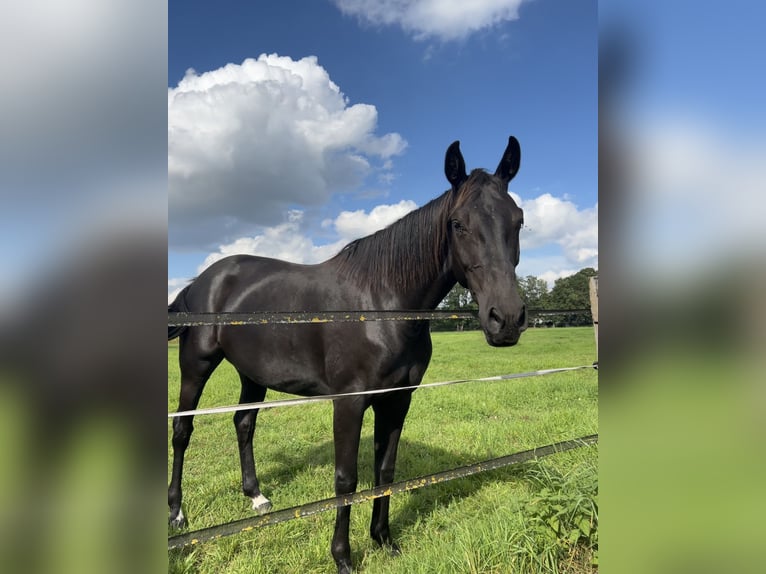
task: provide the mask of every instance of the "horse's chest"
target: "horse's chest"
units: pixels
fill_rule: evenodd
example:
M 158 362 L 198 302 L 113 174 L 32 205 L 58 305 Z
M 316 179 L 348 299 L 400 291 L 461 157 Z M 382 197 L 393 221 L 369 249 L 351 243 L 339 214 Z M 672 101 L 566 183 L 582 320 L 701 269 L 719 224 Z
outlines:
M 381 325 L 378 329 L 355 341 L 359 345 L 346 344 L 338 348 L 340 360 L 343 365 L 354 364 L 361 376 L 376 381 L 380 385 L 386 387 L 419 384 L 431 358 L 431 343 L 427 328 L 423 330 L 404 329 L 397 325 Z M 350 357 L 355 354 L 356 358 L 349 363 Z

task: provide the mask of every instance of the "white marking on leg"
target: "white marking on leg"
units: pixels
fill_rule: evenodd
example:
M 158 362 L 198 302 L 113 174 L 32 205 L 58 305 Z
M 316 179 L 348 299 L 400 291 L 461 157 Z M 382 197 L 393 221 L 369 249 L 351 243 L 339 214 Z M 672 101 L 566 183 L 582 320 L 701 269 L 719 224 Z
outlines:
M 182 510 L 180 508 L 179 511 L 177 515 L 172 521 L 173 525 L 178 526 L 182 525 L 185 519 L 185 517 Z
M 264 514 L 269 511 L 272 507 L 270 500 L 261 494 L 256 497 L 251 497 L 252 503 L 252 509 L 256 511 L 259 514 Z

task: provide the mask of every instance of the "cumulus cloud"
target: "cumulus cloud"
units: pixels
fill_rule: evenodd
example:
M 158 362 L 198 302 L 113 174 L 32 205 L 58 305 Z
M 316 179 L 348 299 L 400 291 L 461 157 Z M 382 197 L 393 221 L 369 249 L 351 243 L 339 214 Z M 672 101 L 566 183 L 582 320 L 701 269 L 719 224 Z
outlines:
M 413 201 L 404 200 L 392 205 L 378 205 L 368 213 L 362 210 L 341 212 L 335 219 L 326 220 L 321 224 L 324 228 L 332 231 L 335 238 L 332 242 L 317 245 L 304 228 L 304 213 L 299 210 L 293 210 L 288 213 L 286 220 L 278 225 L 267 227 L 259 235 L 243 237 L 219 246 L 215 252 L 209 254 L 198 268 L 198 274 L 214 262 L 230 255 L 239 254 L 250 254 L 276 258 L 297 263 L 308 264 L 321 262 L 333 256 L 350 241 L 370 234 L 391 224 L 418 207 Z M 189 278 L 173 278 L 168 281 L 168 302 L 172 301 L 180 290 L 188 283 Z
M 519 196 L 512 194 L 516 202 L 524 211 L 525 226 L 520 236 L 522 251 L 535 249 L 546 245 L 555 244 L 561 248 L 569 264 L 581 268 L 590 266 L 597 267 L 598 249 L 598 206 L 581 210 L 572 202 L 562 198 L 555 197 L 547 192 L 533 199 L 523 201 Z
M 465 0 L 334 0 L 337 7 L 345 14 L 355 16 L 361 20 L 376 25 L 398 25 L 417 39 L 434 38 L 444 40 L 462 39 L 473 33 L 493 26 L 499 23 L 518 19 L 518 12 L 523 0 L 474 0 L 469 2 Z
M 172 302 L 178 294 L 189 282 L 191 278 L 168 278 L 168 303 Z
M 403 200 L 396 204 L 390 205 L 379 205 L 372 209 L 369 214 L 362 210 L 352 211 L 344 211 L 331 223 L 341 237 L 349 241 L 363 236 L 383 228 L 418 207 L 413 201 Z M 326 227 L 328 222 L 323 223 Z
M 581 269 L 562 269 L 555 271 L 551 270 L 540 273 L 538 277 L 541 279 L 545 280 L 549 288 L 552 289 L 555 285 L 556 280 L 576 274 Z
M 362 103 L 352 105 L 313 56 L 298 60 L 271 54 L 199 74 L 190 69 L 177 87 L 168 89 L 168 201 L 170 244 L 207 248 L 239 236 L 255 226 L 273 226 L 279 224 L 288 208 L 322 205 L 335 193 L 357 188 L 371 174 L 385 175 L 392 167 L 390 159 L 405 150 L 406 142 L 398 133 L 376 135 L 377 111 L 374 106 Z
M 307 236 L 301 225 L 303 221 L 303 213 L 297 210 L 290 213 L 287 221 L 275 226 L 267 227 L 258 235 L 241 237 L 232 242 L 220 245 L 216 251 L 208 255 L 198 269 L 199 273 L 216 261 L 228 256 L 236 254 L 249 254 L 276 258 L 297 263 L 317 263 L 335 254 L 344 245 L 341 240 L 325 245 L 315 245 L 312 239 Z

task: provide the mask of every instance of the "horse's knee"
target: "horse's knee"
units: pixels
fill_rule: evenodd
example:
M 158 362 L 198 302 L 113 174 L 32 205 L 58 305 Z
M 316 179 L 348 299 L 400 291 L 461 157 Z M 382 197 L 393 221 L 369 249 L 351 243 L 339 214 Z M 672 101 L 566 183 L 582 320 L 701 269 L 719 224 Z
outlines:
M 192 421 L 184 421 L 178 418 L 174 420 L 173 427 L 173 431 L 172 444 L 174 449 L 180 449 L 185 450 L 188 446 L 194 428 Z
M 249 413 L 243 411 L 239 411 L 234 414 L 233 418 L 233 422 L 235 427 L 237 431 L 245 430 L 249 429 L 250 424 L 250 420 Z
M 385 466 L 380 469 L 379 477 L 380 475 L 380 484 L 387 484 L 393 482 L 395 474 L 395 470 L 393 466 L 391 467 L 385 467 Z
M 335 477 L 335 488 L 336 494 L 347 494 L 355 491 L 357 486 L 357 478 L 356 474 L 340 470 L 336 470 Z
M 251 440 L 254 434 L 255 424 L 255 414 L 253 413 L 240 411 L 234 414 L 233 421 L 234 425 L 239 442 L 244 442 Z

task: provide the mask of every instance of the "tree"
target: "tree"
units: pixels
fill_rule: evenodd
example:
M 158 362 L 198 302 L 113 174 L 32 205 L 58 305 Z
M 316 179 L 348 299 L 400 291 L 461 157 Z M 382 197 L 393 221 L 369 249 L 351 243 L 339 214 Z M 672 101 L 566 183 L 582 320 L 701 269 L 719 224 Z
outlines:
M 447 295 L 439 306 L 440 308 L 449 309 L 479 308 L 473 300 L 472 296 L 469 290 L 457 283 Z
M 573 275 L 556 280 L 553 288 L 549 290 L 546 280 L 530 275 L 517 280 L 519 294 L 529 310 L 568 310 L 583 310 L 590 309 L 589 278 L 598 275 L 597 271 L 589 267 L 581 270 Z M 530 314 L 530 326 L 545 323 L 551 325 L 591 325 L 592 317 L 589 311 L 582 311 L 578 313 L 563 313 L 552 315 L 541 315 L 538 323 L 534 318 L 534 313 Z M 439 306 L 440 309 L 477 311 L 479 306 L 473 299 L 469 290 L 456 284 Z M 431 321 L 431 330 L 438 331 L 471 330 L 481 328 L 478 319 L 470 319 L 448 320 Z
M 547 308 L 554 309 L 590 309 L 589 282 L 590 277 L 597 276 L 599 272 L 589 267 L 581 270 L 573 275 L 555 280 L 554 286 L 546 298 Z M 587 325 L 592 323 L 591 314 L 566 314 L 559 318 L 561 322 L 571 325 Z
M 598 275 L 598 272 L 592 268 L 587 267 L 570 276 L 557 279 L 548 297 L 548 302 L 552 308 L 563 309 L 582 309 L 590 307 L 589 288 L 589 278 Z
M 530 309 L 535 309 L 542 308 L 545 300 L 548 294 L 548 287 L 546 281 L 535 276 L 530 275 L 518 280 L 519 293 L 522 299 Z
M 438 306 L 439 309 L 477 311 L 479 305 L 474 301 L 470 291 L 457 283 Z M 460 319 L 456 320 L 448 319 L 431 321 L 431 330 L 438 331 L 470 330 L 481 328 L 478 319 Z

